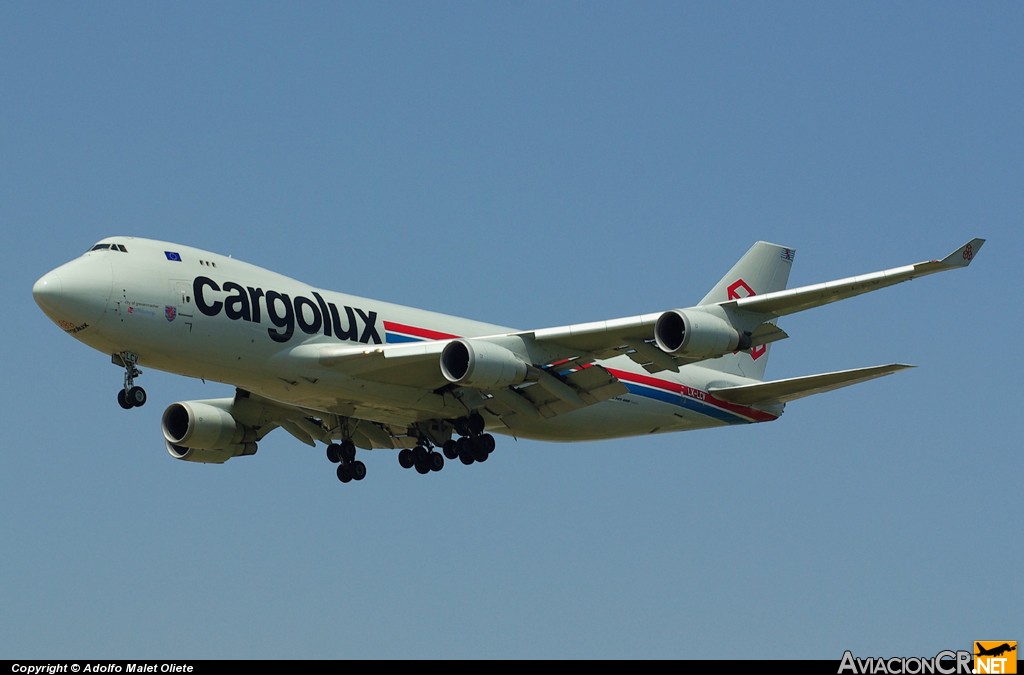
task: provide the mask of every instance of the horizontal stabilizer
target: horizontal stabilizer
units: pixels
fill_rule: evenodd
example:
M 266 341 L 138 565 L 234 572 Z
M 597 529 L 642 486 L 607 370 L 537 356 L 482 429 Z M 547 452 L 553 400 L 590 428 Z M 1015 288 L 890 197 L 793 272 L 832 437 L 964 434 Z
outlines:
M 719 388 L 711 386 L 708 390 L 713 396 L 723 401 L 745 405 L 764 404 L 779 404 L 811 395 L 825 392 L 888 375 L 901 370 L 914 367 L 906 364 L 889 364 L 785 379 L 753 384 Z

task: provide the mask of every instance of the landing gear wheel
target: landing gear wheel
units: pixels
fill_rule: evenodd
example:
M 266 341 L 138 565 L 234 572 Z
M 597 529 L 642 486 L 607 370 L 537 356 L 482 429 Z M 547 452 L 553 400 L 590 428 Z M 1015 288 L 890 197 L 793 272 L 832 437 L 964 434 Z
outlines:
M 332 443 L 327 445 L 326 451 L 326 455 L 328 460 L 332 463 L 338 464 L 341 460 L 341 457 L 339 453 L 340 447 L 336 444 Z
M 494 437 L 490 434 L 485 433 L 479 436 L 477 440 L 480 447 L 488 454 L 494 451 L 496 444 Z
M 415 463 L 415 459 L 412 450 L 405 448 L 400 451 L 398 457 L 400 465 L 405 469 L 408 469 L 413 467 Z
M 472 464 L 474 460 L 473 451 L 473 441 L 469 438 L 464 437 L 459 439 L 456 446 L 459 460 L 465 465 Z
M 350 463 L 350 474 L 353 480 L 360 481 L 365 478 L 367 471 L 365 464 L 362 462 L 357 460 Z
M 475 436 L 483 433 L 485 426 L 484 418 L 478 413 L 472 413 L 468 418 L 468 425 L 471 435 Z
M 454 439 L 450 439 L 443 444 L 442 450 L 444 457 L 450 460 L 455 460 L 458 456 L 457 443 Z
M 431 470 L 426 461 L 416 461 L 415 466 L 416 471 L 422 475 L 428 474 Z
M 473 459 L 477 462 L 482 462 L 486 461 L 489 455 L 482 445 L 479 443 L 473 443 L 472 455 Z
M 128 389 L 126 396 L 126 399 L 130 402 L 133 407 L 141 407 L 147 402 L 147 395 L 144 389 L 138 386 L 133 386 Z
M 428 466 L 431 471 L 441 471 L 444 466 L 444 457 L 440 453 L 432 452 L 428 456 L 428 460 L 427 462 Z
M 356 448 L 354 442 L 349 439 L 344 439 L 338 446 L 338 455 L 343 461 L 350 462 L 355 462 Z
M 348 464 L 343 463 L 338 466 L 337 473 L 338 480 L 344 483 L 349 483 L 353 478 L 352 467 Z
M 117 399 L 120 406 L 124 409 L 129 409 L 133 407 L 131 403 L 127 398 L 127 395 L 124 389 L 118 390 Z

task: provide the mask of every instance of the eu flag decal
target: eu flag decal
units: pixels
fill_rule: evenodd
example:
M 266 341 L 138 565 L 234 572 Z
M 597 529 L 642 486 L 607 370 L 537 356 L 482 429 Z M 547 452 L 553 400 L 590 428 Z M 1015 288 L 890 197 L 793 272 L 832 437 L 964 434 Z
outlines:
M 165 251 L 165 255 L 168 261 L 172 261 L 181 262 L 182 260 L 180 256 L 177 252 L 169 251 Z

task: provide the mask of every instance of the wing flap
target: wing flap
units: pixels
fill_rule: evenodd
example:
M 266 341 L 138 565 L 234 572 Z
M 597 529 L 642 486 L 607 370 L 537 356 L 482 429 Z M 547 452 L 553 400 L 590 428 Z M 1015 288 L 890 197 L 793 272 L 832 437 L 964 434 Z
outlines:
M 500 417 L 517 414 L 533 417 L 548 418 L 588 406 L 628 392 L 627 388 L 604 367 L 593 365 L 587 365 L 581 368 L 556 374 L 543 369 L 537 369 L 535 381 L 518 386 L 492 391 L 487 407 Z
M 765 382 L 753 384 L 727 387 L 709 387 L 708 391 L 717 398 L 727 402 L 745 405 L 764 404 L 781 404 L 811 395 L 829 391 L 888 375 L 914 366 L 904 364 L 882 365 Z

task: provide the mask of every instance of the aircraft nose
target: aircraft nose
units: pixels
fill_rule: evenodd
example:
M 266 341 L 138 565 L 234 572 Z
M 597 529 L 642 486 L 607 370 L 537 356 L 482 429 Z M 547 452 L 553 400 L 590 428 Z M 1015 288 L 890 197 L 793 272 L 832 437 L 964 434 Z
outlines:
M 32 290 L 34 299 L 44 313 L 62 329 L 76 334 L 95 325 L 106 310 L 111 294 L 113 275 L 110 261 L 102 257 L 86 255 L 50 271 L 34 283 Z
M 50 272 L 36 281 L 32 288 L 33 297 L 39 307 L 48 315 L 52 316 L 61 312 L 62 290 L 60 276 L 54 272 Z

